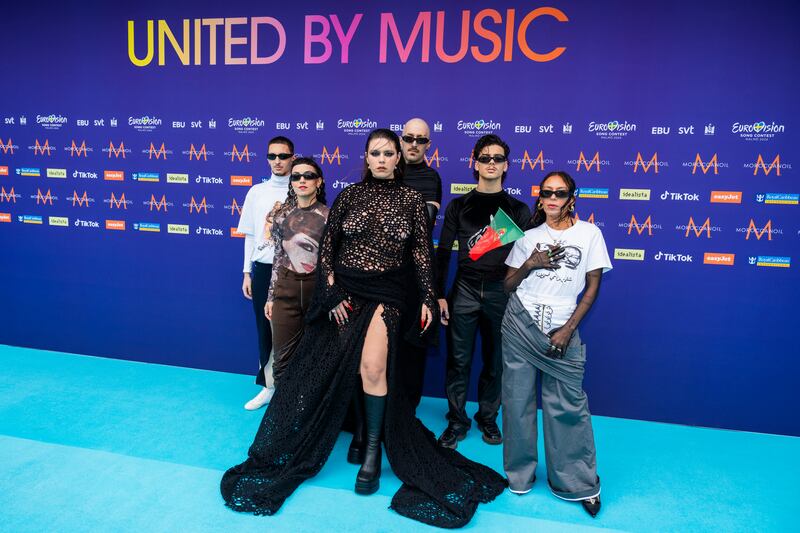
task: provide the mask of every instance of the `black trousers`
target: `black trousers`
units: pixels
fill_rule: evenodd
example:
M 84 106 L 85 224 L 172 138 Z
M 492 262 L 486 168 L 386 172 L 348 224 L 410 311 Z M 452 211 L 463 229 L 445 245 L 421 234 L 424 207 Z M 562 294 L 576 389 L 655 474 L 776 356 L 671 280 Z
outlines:
M 457 277 L 450 298 L 450 324 L 447 330 L 448 349 L 446 379 L 446 393 L 449 409 L 447 416 L 449 423 L 459 431 L 467 431 L 472 423 L 465 410 L 476 334 L 480 330 L 481 342 L 482 369 L 478 383 L 478 394 L 479 410 L 475 417 L 479 422 L 492 422 L 496 420 L 500 404 L 502 368 L 501 326 L 508 298 L 503 289 L 503 281 L 466 280 Z
M 252 300 L 256 322 L 259 352 L 259 369 L 255 383 L 262 386 L 274 386 L 271 368 L 268 372 L 270 384 L 266 382 L 264 369 L 269 363 L 272 350 L 272 335 L 271 326 L 264 313 L 264 308 L 266 304 L 272 271 L 272 265 L 255 261 L 252 265 L 251 278 Z

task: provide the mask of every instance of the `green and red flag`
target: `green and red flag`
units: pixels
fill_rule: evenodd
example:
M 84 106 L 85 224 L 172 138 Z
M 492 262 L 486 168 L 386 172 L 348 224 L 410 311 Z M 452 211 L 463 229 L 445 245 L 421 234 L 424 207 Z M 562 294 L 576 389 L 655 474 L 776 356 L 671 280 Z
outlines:
M 469 251 L 469 256 L 472 260 L 476 260 L 486 253 L 492 250 L 513 242 L 524 236 L 524 233 L 502 209 L 499 207 L 497 213 L 490 218 L 490 223 L 485 229 L 483 234 Z

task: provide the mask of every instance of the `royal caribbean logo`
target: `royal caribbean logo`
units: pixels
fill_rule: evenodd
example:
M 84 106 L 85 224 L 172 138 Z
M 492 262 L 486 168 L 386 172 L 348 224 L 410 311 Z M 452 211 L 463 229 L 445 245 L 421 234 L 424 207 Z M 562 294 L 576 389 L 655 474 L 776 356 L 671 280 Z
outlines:
M 755 265 L 759 267 L 767 267 L 790 268 L 791 264 L 791 258 L 784 256 L 751 256 L 747 258 L 750 265 Z
M 161 227 L 160 223 L 146 222 L 141 222 L 137 223 L 134 223 L 133 226 L 134 231 L 147 232 L 155 233 L 161 231 Z
M 68 123 L 67 117 L 60 115 L 51 114 L 46 116 L 37 115 L 36 119 L 36 123 L 40 125 L 45 129 L 52 130 L 58 130 L 62 128 L 64 124 Z
M 588 131 L 605 140 L 622 139 L 637 130 L 637 125 L 626 121 L 620 122 L 616 120 L 602 123 L 590 122 L 588 126 Z
M 800 202 L 800 194 L 790 193 L 759 193 L 754 197 L 758 203 L 778 205 L 798 205 Z
M 697 152 L 694 161 L 685 161 L 682 163 L 682 167 L 687 168 L 691 168 L 693 176 L 699 169 L 704 175 L 713 169 L 712 174 L 717 175 L 719 174 L 719 168 L 728 169 L 730 165 L 726 162 L 720 162 L 718 159 L 718 154 L 714 153 L 711 157 L 704 161 L 699 152 Z
M 131 176 L 132 180 L 140 182 L 145 182 L 156 183 L 160 181 L 160 174 L 156 172 L 134 172 Z
M 356 118 L 352 120 L 340 119 L 337 122 L 337 128 L 348 135 L 362 135 L 367 133 L 371 130 L 377 128 L 377 122 L 369 119 Z
M 654 153 L 650 159 L 646 161 L 640 152 L 637 152 L 636 158 L 634 160 L 624 161 L 624 166 L 633 167 L 633 172 L 636 173 L 641 170 L 642 172 L 647 173 L 652 170 L 654 174 L 658 174 L 659 170 L 669 167 L 669 161 L 658 160 L 658 152 Z
M 758 174 L 760 169 L 763 175 L 769 175 L 774 171 L 776 176 L 781 176 L 781 170 L 790 170 L 792 167 L 791 163 L 781 162 L 780 154 L 777 154 L 772 161 L 768 165 L 766 162 L 769 158 L 766 161 L 760 153 L 754 163 L 745 163 L 743 166 L 748 169 L 752 168 L 754 176 Z
M 15 170 L 16 174 L 20 176 L 33 177 L 41 177 L 41 172 L 40 168 L 32 167 L 20 167 Z
M 731 132 L 738 135 L 741 138 L 750 141 L 768 141 L 774 138 L 776 134 L 785 133 L 785 125 L 773 122 L 769 123 L 761 121 L 753 123 L 742 123 L 736 122 L 732 125 Z
M 162 125 L 162 119 L 146 115 L 141 117 L 128 117 L 128 125 L 133 127 L 136 131 L 143 132 L 153 132 L 157 127 Z
M 18 215 L 18 221 L 25 224 L 30 224 L 41 225 L 43 224 L 43 220 L 42 216 L 36 215 Z
M 579 188 L 576 195 L 580 198 L 607 199 L 609 196 L 609 188 Z
M 500 122 L 496 122 L 492 120 L 488 120 L 480 119 L 481 120 L 469 121 L 458 121 L 457 126 L 457 130 L 464 133 L 466 135 L 472 137 L 480 137 L 487 134 L 500 131 L 502 126 Z
M 238 118 L 228 118 L 228 127 L 241 134 L 253 134 L 258 132 L 259 128 L 263 128 L 265 125 L 265 121 L 257 117 L 249 117 Z

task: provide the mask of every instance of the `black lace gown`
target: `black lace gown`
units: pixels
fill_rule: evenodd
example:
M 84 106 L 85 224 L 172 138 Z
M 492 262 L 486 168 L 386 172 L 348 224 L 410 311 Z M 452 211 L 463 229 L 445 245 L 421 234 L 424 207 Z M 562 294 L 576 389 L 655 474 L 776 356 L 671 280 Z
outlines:
M 486 466 L 470 461 L 456 451 L 438 446 L 435 437 L 416 417 L 398 382 L 397 362 L 408 343 L 423 344 L 435 328 L 421 334 L 419 320 L 422 302 L 434 310 L 431 251 L 427 235 L 427 221 L 421 195 L 396 181 L 370 180 L 350 186 L 340 193 L 331 210 L 320 252 L 317 287 L 308 316 L 306 330 L 265 414 L 245 462 L 226 471 L 220 484 L 225 504 L 237 511 L 272 516 L 301 482 L 319 473 L 334 446 L 359 377 L 360 358 L 366 332 L 377 306 L 381 305 L 388 334 L 387 378 L 389 383 L 383 442 L 391 468 L 403 484 L 392 500 L 391 508 L 403 515 L 428 524 L 451 529 L 469 523 L 479 503 L 491 502 L 506 486 L 505 478 Z M 353 306 L 349 321 L 341 327 L 328 320 L 327 312 L 344 298 L 348 298 Z M 336 284 L 329 287 L 326 279 L 333 272 Z

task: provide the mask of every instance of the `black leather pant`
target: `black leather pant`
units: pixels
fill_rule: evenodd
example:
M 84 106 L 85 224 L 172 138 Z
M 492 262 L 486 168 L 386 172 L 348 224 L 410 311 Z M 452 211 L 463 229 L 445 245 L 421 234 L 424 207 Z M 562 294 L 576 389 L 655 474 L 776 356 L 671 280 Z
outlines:
M 508 298 L 503 289 L 503 281 L 464 280 L 457 277 L 450 298 L 450 324 L 447 330 L 448 346 L 446 381 L 446 393 L 449 405 L 448 420 L 458 431 L 467 431 L 472 423 L 465 410 L 476 332 L 481 332 L 481 352 L 483 365 L 478 384 L 478 395 L 479 409 L 475 419 L 484 422 L 492 422 L 496 419 L 500 404 L 502 368 L 501 325 Z

